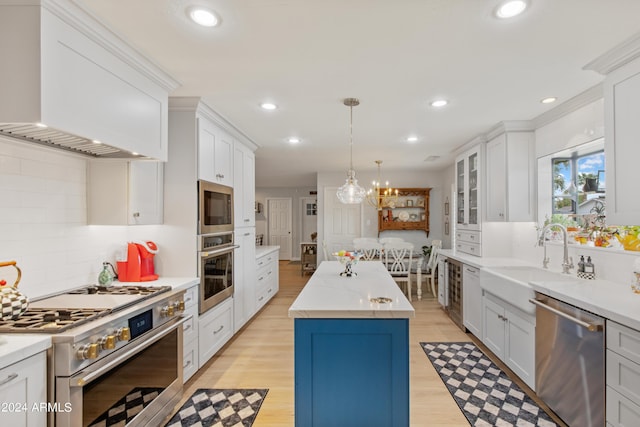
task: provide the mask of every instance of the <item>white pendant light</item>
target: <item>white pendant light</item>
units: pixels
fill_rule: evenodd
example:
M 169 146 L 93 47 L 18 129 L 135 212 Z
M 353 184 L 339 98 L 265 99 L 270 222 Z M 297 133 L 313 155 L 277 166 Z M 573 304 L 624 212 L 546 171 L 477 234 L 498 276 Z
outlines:
M 344 185 L 339 188 L 337 192 L 337 196 L 340 201 L 345 204 L 357 204 L 362 202 L 366 196 L 366 192 L 364 188 L 358 185 L 357 179 L 355 177 L 355 171 L 353 170 L 352 157 L 353 152 L 352 148 L 353 144 L 353 134 L 352 130 L 353 126 L 353 118 L 352 113 L 353 107 L 359 105 L 359 100 L 355 98 L 347 98 L 343 100 L 343 104 L 350 107 L 350 166 L 347 174 L 347 178 Z

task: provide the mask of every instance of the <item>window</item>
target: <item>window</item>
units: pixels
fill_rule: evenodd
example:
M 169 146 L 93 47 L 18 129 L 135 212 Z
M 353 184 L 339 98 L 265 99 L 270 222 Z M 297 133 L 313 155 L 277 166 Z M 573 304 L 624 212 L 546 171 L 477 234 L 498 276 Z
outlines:
M 317 215 L 317 204 L 315 203 L 307 203 L 306 206 L 306 215 L 310 216 L 315 215 Z
M 553 214 L 581 215 L 589 214 L 598 201 L 605 202 L 605 155 L 603 150 L 591 153 L 569 157 L 559 157 L 551 159 L 553 175 Z

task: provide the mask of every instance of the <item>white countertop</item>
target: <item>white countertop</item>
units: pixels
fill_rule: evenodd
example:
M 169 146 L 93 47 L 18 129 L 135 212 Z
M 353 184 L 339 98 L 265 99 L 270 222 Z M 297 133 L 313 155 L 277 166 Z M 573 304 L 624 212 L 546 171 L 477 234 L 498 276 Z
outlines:
M 565 302 L 640 331 L 640 294 L 633 293 L 630 284 L 619 283 L 605 280 L 587 280 L 576 278 L 575 269 L 572 275 L 575 280 L 569 281 L 532 281 L 528 284 L 536 291 Z M 462 262 L 479 268 L 504 266 L 504 267 L 525 265 L 539 267 L 541 266 L 532 263 L 514 258 L 503 258 L 479 257 L 458 253 L 453 250 L 446 249 L 439 251 L 442 255 L 456 259 Z
M 274 252 L 279 250 L 280 246 L 256 246 L 256 258 L 258 258 L 266 255 L 272 252 Z
M 337 261 L 324 261 L 319 266 L 289 309 L 289 318 L 354 318 L 367 319 L 390 318 L 407 318 L 414 317 L 415 313 L 414 309 L 403 293 L 398 285 L 392 278 L 382 263 L 378 261 L 360 261 L 352 269 L 358 276 L 347 277 L 339 276 L 340 272 L 344 271 L 344 266 Z M 370 298 L 385 297 L 392 299 L 391 303 L 381 303 L 371 302 Z
M 4 368 L 48 349 L 51 345 L 51 339 L 49 334 L 15 334 L 0 334 L 0 369 Z

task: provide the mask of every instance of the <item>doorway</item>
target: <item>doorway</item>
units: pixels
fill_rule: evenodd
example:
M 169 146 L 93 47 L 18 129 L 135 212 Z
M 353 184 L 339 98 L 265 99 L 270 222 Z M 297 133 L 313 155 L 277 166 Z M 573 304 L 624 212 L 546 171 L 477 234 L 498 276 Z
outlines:
M 266 200 L 267 204 L 268 239 L 269 245 L 280 246 L 279 255 L 279 260 L 291 260 L 292 256 L 292 198 L 271 198 Z
M 312 242 L 311 234 L 317 232 L 317 197 L 301 197 L 300 216 L 301 219 L 300 224 L 300 242 Z

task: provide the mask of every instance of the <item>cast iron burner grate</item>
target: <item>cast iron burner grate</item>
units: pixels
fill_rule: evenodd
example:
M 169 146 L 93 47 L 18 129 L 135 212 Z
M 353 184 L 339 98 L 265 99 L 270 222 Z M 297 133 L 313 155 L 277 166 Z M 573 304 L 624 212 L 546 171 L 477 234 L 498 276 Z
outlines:
M 68 294 L 94 294 L 125 295 L 138 295 L 149 296 L 165 292 L 170 290 L 171 286 L 137 286 L 133 285 L 125 286 L 108 286 L 110 287 L 94 285 L 66 292 Z
M 30 308 L 16 320 L 0 321 L 0 332 L 25 333 L 58 333 L 80 325 L 111 313 L 111 309 L 65 309 L 65 310 L 45 308 Z

